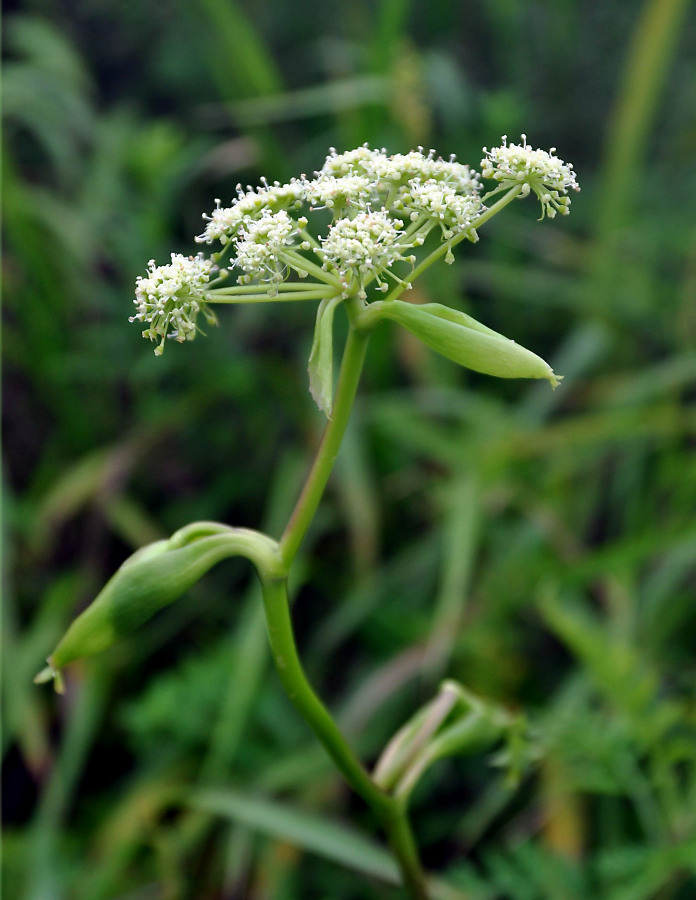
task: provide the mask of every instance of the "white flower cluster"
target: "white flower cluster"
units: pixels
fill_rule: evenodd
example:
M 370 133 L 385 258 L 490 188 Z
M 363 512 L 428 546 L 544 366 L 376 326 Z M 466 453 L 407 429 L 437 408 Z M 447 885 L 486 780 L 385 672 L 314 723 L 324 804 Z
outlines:
M 405 154 L 398 154 L 379 161 L 376 169 L 382 179 L 389 182 L 404 183 L 416 179 L 423 182 L 430 181 L 448 185 L 461 194 L 476 193 L 480 186 L 477 173 L 473 172 L 469 166 L 456 162 L 454 155 L 448 161 L 435 157 L 435 151 L 431 149 L 426 156 L 421 149 Z
M 462 192 L 476 191 L 478 187 L 477 175 L 467 166 L 456 162 L 454 157 L 444 160 L 435 156 L 435 151 L 431 149 L 426 156 L 422 148 L 405 154 L 387 155 L 386 150 L 372 149 L 365 145 L 354 150 L 339 154 L 332 148 L 321 170 L 317 173 L 317 177 L 326 176 L 343 177 L 349 175 L 365 175 L 381 189 L 387 190 L 395 184 L 403 184 L 415 178 L 452 184 L 456 189 Z
M 375 275 L 379 290 L 386 290 L 387 285 L 380 278 L 380 274 L 389 270 L 396 261 L 416 261 L 413 257 L 404 258 L 397 240 L 403 233 L 399 228 L 403 223 L 390 217 L 386 209 L 375 212 L 369 211 L 359 212 L 352 218 L 346 217 L 338 220 L 331 226 L 319 252 L 323 258 L 325 270 L 331 267 L 338 271 L 345 290 L 349 290 L 354 280 L 359 286 L 359 296 L 365 298 L 365 278 L 369 275 Z
M 526 135 L 522 134 L 522 144 L 507 143 L 507 136 L 503 136 L 502 146 L 488 150 L 484 146 L 483 150 L 486 155 L 481 163 L 483 177 L 495 179 L 501 185 L 495 192 L 522 184 L 524 188 L 522 197 L 532 191 L 536 194 L 542 205 L 542 218 L 546 215 L 550 218 L 555 217 L 556 213 L 568 214 L 571 200 L 567 195 L 569 189 L 580 191 L 573 167 L 554 155 L 555 148 L 551 148 L 549 152 L 539 149 L 535 149 L 527 145 Z
M 479 196 L 480 185 L 477 174 L 467 166 L 456 162 L 453 156 L 447 161 L 436 157 L 432 149 L 426 156 L 421 148 L 406 154 L 387 155 L 385 150 L 377 150 L 364 146 L 339 155 L 333 147 L 315 181 L 307 184 L 320 184 L 332 180 L 343 183 L 353 180 L 363 188 L 347 199 L 358 206 L 379 203 L 399 214 L 403 213 L 412 221 L 424 219 L 423 226 L 441 224 L 446 219 L 445 229 L 452 232 L 447 239 L 468 227 L 473 219 L 483 209 Z M 365 178 L 371 189 L 361 186 Z M 442 217 L 445 209 L 449 214 Z
M 357 175 L 353 174 L 340 176 L 329 174 L 318 173 L 315 179 L 305 181 L 306 198 L 312 208 L 326 208 L 339 211 L 347 206 L 359 208 L 365 208 L 377 200 L 376 183 L 366 175 Z
M 241 185 L 237 186 L 238 197 L 230 207 L 223 208 L 219 199 L 215 199 L 216 207 L 210 215 L 204 214 L 203 217 L 208 223 L 202 234 L 196 237 L 196 242 L 212 244 L 217 239 L 224 245 L 239 232 L 243 225 L 266 213 L 299 208 L 305 200 L 305 186 L 303 180 L 293 179 L 288 184 L 282 184 L 276 181 L 272 186 L 264 180 L 261 188 L 254 189 L 248 185 L 246 191 L 242 190 Z
M 201 255 L 190 257 L 172 253 L 170 264 L 156 266 L 154 260 L 150 260 L 147 276 L 139 276 L 136 281 L 136 295 L 134 301 L 138 312 L 128 320 L 146 323 L 149 327 L 142 332 L 144 337 L 154 340 L 162 339 L 154 352 L 161 356 L 165 339 L 169 337 L 180 342 L 193 339 L 197 331 L 196 318 L 200 311 L 211 321 L 215 319 L 207 308 L 204 293 L 209 282 L 213 263 Z
M 438 182 L 431 178 L 424 182 L 414 177 L 400 193 L 394 205 L 398 209 L 402 209 L 407 212 L 411 221 L 417 221 L 424 215 L 441 226 L 444 240 L 449 240 L 456 234 L 469 228 L 474 218 L 483 211 L 483 205 L 477 193 L 460 194 L 451 184 Z
M 237 265 L 244 270 L 244 284 L 253 278 L 266 279 L 271 268 L 274 276 L 285 267 L 280 259 L 271 260 L 270 252 L 258 258 L 262 264 L 255 270 L 253 264 L 254 254 L 248 254 L 251 224 L 282 212 L 292 213 L 306 203 L 310 210 L 327 209 L 333 213 L 334 221 L 375 210 L 383 210 L 418 224 L 411 246 L 422 244 L 429 230 L 437 224 L 441 226 L 444 240 L 450 240 L 455 234 L 470 228 L 473 220 L 483 209 L 479 194 L 480 185 L 477 174 L 452 158 L 445 160 L 436 157 L 434 151 L 424 154 L 422 148 L 406 154 L 388 155 L 385 150 L 373 149 L 365 145 L 339 155 L 333 147 L 323 166 L 311 179 L 304 176 L 285 185 L 264 183 L 259 189 L 238 190 L 238 196 L 229 207 L 223 208 L 218 200 L 212 214 L 204 216 L 208 224 L 196 241 L 210 244 L 219 240 L 224 246 L 231 242 L 238 258 Z
M 282 258 L 283 247 L 292 244 L 292 236 L 296 231 L 295 221 L 283 210 L 273 214 L 267 209 L 262 211 L 260 218 L 246 222 L 241 229 L 239 237 L 235 239 L 237 255 L 233 263 L 245 273 L 238 279 L 240 283 L 250 283 L 255 277 L 262 277 L 264 280 L 277 283 L 282 281 L 287 267 Z
M 375 278 L 379 289 L 386 289 L 380 277 L 396 263 L 413 259 L 402 251 L 423 244 L 430 230 L 439 224 L 444 241 L 450 242 L 457 233 L 466 232 L 474 239 L 473 221 L 483 211 L 478 176 L 465 165 L 436 157 L 434 151 L 424 154 L 422 148 L 409 153 L 391 155 L 366 145 L 339 155 L 333 148 L 322 167 L 312 179 L 303 176 L 286 184 L 263 182 L 259 189 L 241 189 L 230 207 L 223 208 L 218 200 L 212 214 L 204 216 L 208 224 L 196 241 L 211 244 L 216 241 L 231 249 L 230 268 L 239 268 L 238 284 L 264 283 L 272 293 L 287 276 L 291 267 L 304 276 L 297 253 L 289 260 L 288 250 L 311 252 L 320 257 L 323 270 L 338 276 L 346 291 L 348 284 L 357 284 L 361 295 L 365 294 L 366 281 Z M 326 237 L 312 243 L 305 231 L 306 218 L 292 218 L 304 203 L 311 210 L 325 209 L 331 212 L 334 220 Z M 410 222 L 408 232 L 403 231 L 404 221 Z
M 210 288 L 218 288 L 229 298 L 245 295 L 247 302 L 276 298 L 281 290 L 304 297 L 336 291 L 366 299 L 368 287 L 387 292 L 386 275 L 404 287 L 411 287 L 392 268 L 417 260 L 409 251 L 422 245 L 437 226 L 447 250 L 445 262 L 453 262 L 452 246 L 464 238 L 477 241 L 476 225 L 490 217 L 483 200 L 509 188 L 521 187 L 520 196 L 535 192 L 542 205 L 542 216 L 569 212 L 568 190 L 579 190 L 573 168 L 550 152 L 530 148 L 523 134 L 521 145 L 506 142 L 490 151 L 484 148 L 483 175 L 499 183 L 482 199 L 479 174 L 450 157 L 447 161 L 421 148 L 405 154 L 388 155 L 385 150 L 364 146 L 339 154 L 332 148 L 321 169 L 311 179 L 303 175 L 286 184 L 262 182 L 260 188 L 237 188 L 237 197 L 229 207 L 222 207 L 218 199 L 197 242 L 209 244 L 219 241 L 223 248 L 209 260 L 172 254 L 171 264 L 158 267 L 151 260 L 147 276 L 137 279 L 134 320 L 147 324 L 144 336 L 162 340 L 156 351 L 161 354 L 165 336 L 184 342 L 195 337 L 199 312 L 214 321 L 207 305 L 216 297 Z M 316 239 L 309 234 L 303 208 L 332 219 L 324 236 Z M 221 278 L 210 284 L 210 275 L 229 252 L 229 269 L 239 269 L 235 288 L 217 285 L 228 272 L 220 269 Z M 292 272 L 302 279 L 310 277 L 306 292 L 298 285 L 282 285 Z
M 316 173 L 318 177 L 329 175 L 340 177 L 356 173 L 362 173 L 369 177 L 374 175 L 375 160 L 386 156 L 385 151 L 370 148 L 366 143 L 358 148 L 338 154 L 336 149 L 332 147 L 321 169 Z

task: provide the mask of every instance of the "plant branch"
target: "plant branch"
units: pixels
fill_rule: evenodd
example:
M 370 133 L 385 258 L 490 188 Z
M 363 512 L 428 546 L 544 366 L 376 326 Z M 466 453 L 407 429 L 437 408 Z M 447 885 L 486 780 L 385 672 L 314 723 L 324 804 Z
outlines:
M 282 252 L 282 257 L 287 264 L 297 272 L 311 273 L 322 282 L 337 287 L 341 287 L 339 277 L 325 270 L 315 263 L 303 256 L 298 252 L 290 248 L 285 248 Z
M 316 290 L 314 289 L 328 290 L 326 283 L 324 282 L 319 283 L 310 281 L 302 282 L 284 282 L 279 284 L 275 284 L 268 282 L 232 285 L 228 287 L 216 289 L 215 294 L 221 293 L 233 295 L 242 294 L 250 294 L 256 292 L 264 292 L 275 286 L 280 294 L 287 292 L 289 293 L 297 291 Z

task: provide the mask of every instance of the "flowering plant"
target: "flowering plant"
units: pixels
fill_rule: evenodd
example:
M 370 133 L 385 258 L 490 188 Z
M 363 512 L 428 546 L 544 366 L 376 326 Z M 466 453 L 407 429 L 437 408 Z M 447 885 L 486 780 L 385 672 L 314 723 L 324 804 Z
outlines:
M 382 824 L 411 897 L 426 898 L 429 890 L 408 819 L 408 796 L 426 768 L 442 757 L 507 738 L 506 758 L 513 773 L 521 763 L 521 720 L 451 681 L 393 737 L 371 773 L 363 766 L 306 678 L 295 643 L 287 593 L 289 571 L 321 500 L 348 422 L 371 333 L 383 320 L 394 320 L 434 350 L 463 366 L 498 377 L 546 378 L 555 387 L 560 379 L 543 359 L 462 312 L 437 303 L 415 305 L 400 299 L 420 274 L 439 259 L 451 264 L 455 247 L 465 240 L 476 243 L 480 227 L 515 199 L 534 193 L 542 205 L 542 218 L 569 212 L 568 190 L 579 190 L 572 167 L 550 152 L 531 149 L 523 135 L 521 144 L 509 143 L 483 153 L 482 176 L 498 183 L 485 194 L 479 174 L 454 159 L 444 160 L 422 150 L 393 155 L 365 146 L 340 154 L 333 149 L 316 175 L 242 190 L 228 208 L 217 202 L 197 242 L 220 247 L 209 257 L 172 254 L 170 263 L 158 266 L 151 260 L 147 275 L 137 279 L 134 320 L 144 325 L 143 336 L 157 342 L 155 353 L 162 354 L 167 339 L 183 342 L 197 337 L 200 317 L 214 324 L 213 304 L 312 301 L 319 303 L 309 366 L 310 392 L 329 420 L 311 470 L 283 535 L 278 540 L 256 531 L 210 522 L 192 523 L 167 539 L 141 549 L 122 565 L 89 608 L 72 624 L 36 680 L 51 681 L 62 691 L 61 669 L 75 659 L 99 652 L 182 594 L 219 560 L 236 554 L 252 561 L 262 585 L 269 638 L 277 672 L 291 700 L 354 790 L 372 807 Z M 333 388 L 333 316 L 342 304 L 350 321 L 337 388 Z M 310 218 L 328 225 L 323 235 L 310 225 Z

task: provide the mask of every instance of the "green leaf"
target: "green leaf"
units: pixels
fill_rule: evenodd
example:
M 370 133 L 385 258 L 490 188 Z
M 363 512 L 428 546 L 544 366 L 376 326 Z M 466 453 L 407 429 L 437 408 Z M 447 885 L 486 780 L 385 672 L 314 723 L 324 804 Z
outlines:
M 333 317 L 335 308 L 342 300 L 341 296 L 324 299 L 320 304 L 317 313 L 313 342 L 308 364 L 310 391 L 317 405 L 325 414 L 329 418 L 331 414 L 333 395 Z
M 384 316 L 397 322 L 437 352 L 459 364 L 478 372 L 504 378 L 546 378 L 555 388 L 560 380 L 546 362 L 535 354 L 484 325 L 464 313 L 439 304 L 415 305 L 396 300 L 390 303 L 385 303 L 382 311 Z
M 400 880 L 396 864 L 387 852 L 353 829 L 274 801 L 229 790 L 201 791 L 193 797 L 192 803 L 195 808 L 226 817 L 322 856 L 355 871 L 378 878 L 393 884 L 398 884 Z
M 210 790 L 197 792 L 190 800 L 194 808 L 222 816 L 340 864 L 349 869 L 378 879 L 388 884 L 399 885 L 402 880 L 397 864 L 387 851 L 352 828 L 325 819 L 320 816 L 299 810 L 286 804 L 232 790 Z M 473 900 L 472 896 L 441 879 L 428 877 L 429 896 L 434 900 Z

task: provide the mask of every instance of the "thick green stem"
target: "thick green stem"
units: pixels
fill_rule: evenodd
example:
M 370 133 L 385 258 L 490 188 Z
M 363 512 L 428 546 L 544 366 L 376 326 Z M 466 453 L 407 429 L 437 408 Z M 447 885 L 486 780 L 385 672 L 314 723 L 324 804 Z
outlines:
M 280 541 L 280 554 L 288 566 L 294 558 L 316 511 L 331 473 L 349 418 L 363 366 L 369 334 L 366 330 L 357 331 L 351 324 L 346 344 L 331 418 L 322 438 L 318 453 L 291 518 Z
M 264 604 L 270 645 L 276 668 L 289 699 L 320 741 L 350 786 L 359 794 L 378 816 L 387 837 L 389 845 L 401 869 L 405 886 L 414 900 L 428 900 L 427 885 L 403 800 L 387 794 L 374 782 L 349 745 L 328 711 L 313 689 L 306 676 L 299 657 L 294 637 L 287 592 L 287 578 L 266 578 L 261 575 Z
M 352 750 L 327 710 L 312 688 L 305 674 L 296 648 L 289 607 L 286 579 L 267 579 L 262 576 L 262 585 L 268 632 L 273 658 L 286 693 L 300 714 L 312 729 L 350 785 L 375 811 L 383 819 L 391 814 L 392 801 L 373 781 Z
M 391 798 L 391 808 L 387 817 L 382 819 L 382 824 L 388 840 L 390 847 L 400 866 L 405 886 L 414 900 L 429 900 L 429 895 L 426 879 L 420 861 L 418 850 L 409 821 L 405 805 L 398 799 Z
M 285 571 L 284 576 L 268 574 L 260 570 L 268 634 L 275 665 L 284 688 L 294 706 L 313 731 L 351 787 L 362 797 L 379 818 L 393 853 L 402 871 L 404 885 L 413 900 L 428 900 L 427 886 L 404 803 L 381 789 L 363 766 L 306 677 L 296 647 L 287 592 L 287 574 L 316 511 L 331 473 L 350 415 L 363 366 L 369 335 L 369 329 L 355 327 L 359 314 L 359 304 L 354 300 L 348 300 L 347 307 L 351 323 L 343 357 L 333 409 L 333 415 L 326 428 L 315 460 L 294 511 L 278 546 L 280 562 Z

